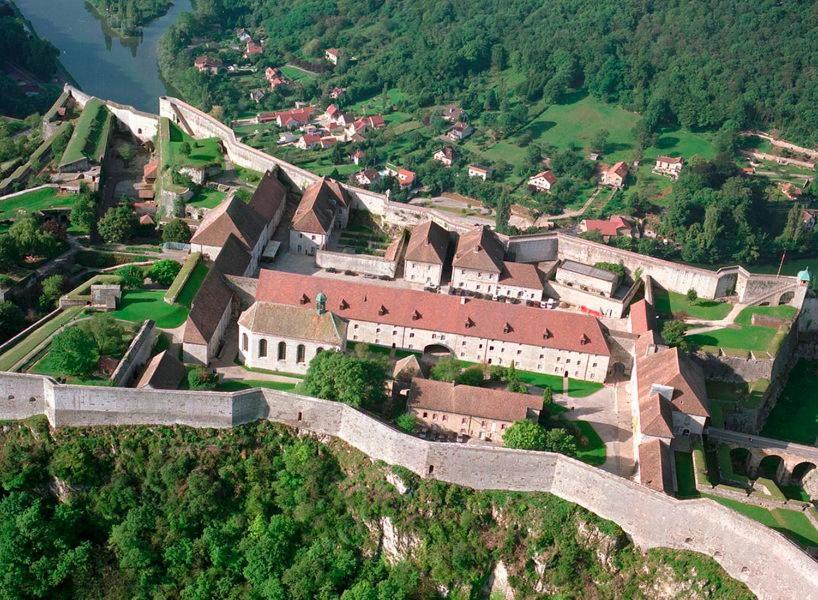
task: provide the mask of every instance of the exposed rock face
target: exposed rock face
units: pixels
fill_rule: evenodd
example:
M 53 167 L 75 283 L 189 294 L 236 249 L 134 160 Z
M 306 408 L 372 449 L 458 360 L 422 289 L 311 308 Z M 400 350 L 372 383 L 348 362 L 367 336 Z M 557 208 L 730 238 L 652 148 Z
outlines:
M 386 476 L 386 481 L 395 487 L 399 494 L 404 495 L 409 491 L 409 488 L 402 478 L 393 472 L 390 471 Z
M 595 525 L 584 521 L 580 521 L 577 528 L 577 536 L 581 545 L 594 551 L 599 562 L 608 572 L 613 573 L 617 572 L 618 568 L 614 562 L 614 556 L 616 551 L 624 544 L 625 540 L 624 535 L 615 536 L 604 533 Z
M 702 600 L 711 598 L 715 595 L 713 590 L 706 580 L 700 581 L 695 580 L 696 572 L 694 568 L 691 575 L 694 579 L 680 580 L 670 565 L 659 565 L 650 580 L 640 585 L 640 590 L 644 593 L 645 597 L 654 600 Z
M 507 600 L 513 600 L 515 597 L 514 589 L 509 585 L 509 574 L 506 565 L 501 561 L 499 561 L 490 575 L 486 583 L 486 588 L 489 597 L 493 599 L 498 598 L 504 598 Z
M 415 536 L 411 534 L 404 534 L 397 531 L 390 517 L 381 517 L 379 521 L 371 522 L 365 522 L 366 526 L 373 535 L 377 536 L 378 547 L 389 565 L 393 565 L 409 558 L 414 550 L 420 547 L 420 540 Z

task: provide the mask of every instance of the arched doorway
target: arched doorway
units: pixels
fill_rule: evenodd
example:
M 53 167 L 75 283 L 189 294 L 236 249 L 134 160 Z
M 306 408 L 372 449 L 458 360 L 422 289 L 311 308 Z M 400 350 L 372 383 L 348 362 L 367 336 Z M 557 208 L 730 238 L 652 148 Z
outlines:
M 794 298 L 794 291 L 787 291 L 781 295 L 777 304 L 782 305 L 789 304 Z
M 791 478 L 791 482 L 795 484 L 801 484 L 806 476 L 811 472 L 816 469 L 816 465 L 814 463 L 805 461 L 796 465 L 792 471 Z
M 424 347 L 423 353 L 433 357 L 439 358 L 443 358 L 449 356 L 454 355 L 453 351 L 445 345 L 435 343 L 437 344 L 430 344 Z
M 777 474 L 783 462 L 782 457 L 774 455 L 768 455 L 761 460 L 758 467 L 757 474 L 758 477 L 764 477 L 776 481 L 777 479 Z

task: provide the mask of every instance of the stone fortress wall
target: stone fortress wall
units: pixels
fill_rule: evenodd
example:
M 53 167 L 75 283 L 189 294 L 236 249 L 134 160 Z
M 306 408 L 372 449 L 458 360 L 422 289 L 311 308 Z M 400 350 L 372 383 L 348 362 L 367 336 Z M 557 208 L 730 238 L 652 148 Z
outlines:
M 130 106 L 121 104 L 108 100 L 100 99 L 117 119 L 123 125 L 129 129 L 133 135 L 143 143 L 151 141 L 156 137 L 158 130 L 159 118 L 155 115 L 138 110 Z M 84 108 L 88 101 L 94 97 L 66 83 L 64 90 L 68 92 L 80 106 Z
M 0 373 L 0 419 L 17 420 L 44 413 L 53 426 L 124 425 L 176 425 L 222 428 L 265 419 L 311 432 L 337 437 L 375 459 L 407 468 L 421 476 L 482 490 L 496 489 L 548 492 L 579 505 L 620 525 L 641 548 L 664 547 L 696 551 L 714 557 L 732 577 L 745 582 L 762 600 L 818 597 L 818 565 L 784 536 L 708 499 L 681 501 L 562 455 L 473 445 L 428 442 L 400 432 L 344 404 L 272 390 L 252 390 L 230 393 L 187 391 L 162 391 L 61 385 L 44 376 Z

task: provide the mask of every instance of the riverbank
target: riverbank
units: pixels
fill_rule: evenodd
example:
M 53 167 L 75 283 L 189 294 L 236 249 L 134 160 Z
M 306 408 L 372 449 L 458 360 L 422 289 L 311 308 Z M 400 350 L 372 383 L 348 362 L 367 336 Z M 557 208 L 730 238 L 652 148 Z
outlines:
M 141 36 L 143 29 L 157 19 L 167 14 L 174 4 L 169 0 L 162 5 L 154 6 L 151 1 L 142 7 L 143 0 L 86 0 L 89 7 L 105 26 L 117 34 L 120 38 L 136 40 Z M 137 15 L 129 19 L 121 14 L 130 5 Z M 111 5 L 121 8 L 117 11 L 111 11 Z

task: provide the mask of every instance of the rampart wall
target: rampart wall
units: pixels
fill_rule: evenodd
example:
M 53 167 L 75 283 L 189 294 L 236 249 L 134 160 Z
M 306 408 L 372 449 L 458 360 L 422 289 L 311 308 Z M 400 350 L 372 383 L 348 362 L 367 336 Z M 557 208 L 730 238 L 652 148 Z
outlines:
M 378 256 L 320 250 L 315 253 L 315 264 L 324 269 L 331 268 L 341 271 L 350 271 L 361 274 L 366 274 L 381 277 L 388 277 L 394 280 L 397 270 L 398 263 Z
M 150 356 L 154 338 L 155 324 L 153 320 L 145 320 L 123 356 L 116 369 L 112 374 L 110 380 L 113 386 L 127 386 L 131 383 L 139 369 L 145 364 Z
M 124 105 L 108 100 L 100 99 L 122 125 L 126 126 L 136 138 L 143 142 L 147 142 L 154 139 L 158 131 L 159 118 L 155 115 L 138 110 L 130 106 Z M 68 92 L 80 106 L 84 108 L 86 103 L 93 97 L 70 85 L 66 84 L 63 89 Z
M 406 467 L 419 475 L 481 490 L 492 489 L 550 492 L 619 524 L 641 548 L 666 547 L 696 551 L 714 557 L 730 575 L 746 583 L 761 599 L 787 599 L 799 597 L 818 597 L 817 564 L 783 535 L 707 499 L 680 501 L 562 455 L 471 445 L 431 442 L 408 436 L 348 406 L 273 390 L 252 390 L 232 393 L 146 390 L 60 385 L 43 376 L 2 373 L 0 377 L 0 419 L 20 419 L 44 412 L 53 426 L 120 425 L 187 425 L 197 427 L 228 427 L 263 418 L 320 434 L 336 436 L 374 459 Z

